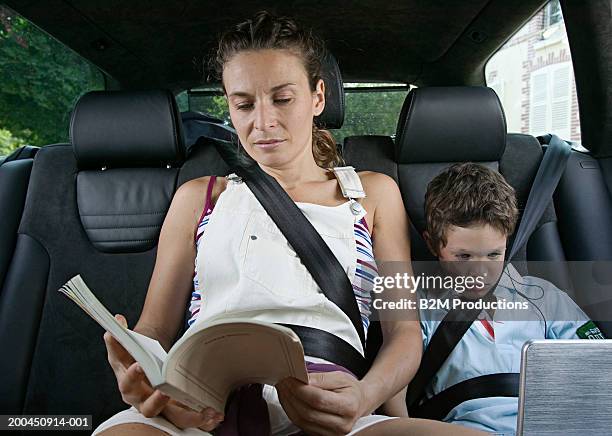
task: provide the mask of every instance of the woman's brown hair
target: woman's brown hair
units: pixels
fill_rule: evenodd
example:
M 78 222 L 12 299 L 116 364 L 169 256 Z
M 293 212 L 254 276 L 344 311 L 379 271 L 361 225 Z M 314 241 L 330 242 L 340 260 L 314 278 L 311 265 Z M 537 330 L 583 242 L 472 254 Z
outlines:
M 270 49 L 282 49 L 289 50 L 301 59 L 307 75 L 311 91 L 315 92 L 318 81 L 322 78 L 321 67 L 326 51 L 324 43 L 309 30 L 302 28 L 292 19 L 285 17 L 276 17 L 265 11 L 256 13 L 253 18 L 240 23 L 222 35 L 215 54 L 211 59 L 211 66 L 218 79 L 222 80 L 223 67 L 232 57 L 242 51 Z M 343 161 L 338 152 L 335 140 L 329 131 L 317 127 L 313 121 L 313 156 L 317 165 L 323 168 L 329 168 L 340 165 Z

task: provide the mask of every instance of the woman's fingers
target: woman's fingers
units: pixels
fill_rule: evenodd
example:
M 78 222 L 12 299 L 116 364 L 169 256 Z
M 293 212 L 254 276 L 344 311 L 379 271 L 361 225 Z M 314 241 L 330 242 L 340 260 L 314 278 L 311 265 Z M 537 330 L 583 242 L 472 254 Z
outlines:
M 107 350 L 108 361 L 116 375 L 119 371 L 124 370 L 135 361 L 134 359 L 125 349 L 109 332 L 105 332 L 103 336 Z M 123 326 L 127 328 L 127 320 L 121 314 L 116 314 L 115 317 Z
M 114 372 L 123 401 L 139 409 L 140 403 L 147 399 L 151 394 L 153 390 L 148 384 L 145 376 L 139 365 L 129 353 L 125 349 L 109 332 L 105 332 L 103 336 L 107 351 L 107 357 L 110 365 Z M 121 315 L 117 314 L 115 317 L 119 323 L 125 327 L 127 326 L 127 320 Z
M 286 380 L 276 385 L 283 408 L 293 422 L 309 434 L 326 436 L 347 434 L 351 430 L 352 426 L 350 420 L 345 417 L 324 411 L 318 410 L 308 403 L 296 392 L 299 386 L 304 384 L 299 382 L 293 383 L 293 380 Z
M 301 415 L 300 411 L 303 407 L 299 399 L 295 398 L 286 383 L 281 381 L 276 387 L 282 407 L 287 415 L 293 423 L 303 430 L 308 431 L 309 434 L 318 435 L 322 434 L 323 430 L 324 429 L 318 428 L 316 424 L 308 423 Z
M 198 427 L 207 431 L 213 430 L 223 420 L 223 415 L 210 408 L 206 408 L 201 412 L 197 412 L 163 394 L 161 391 L 153 389 L 140 365 L 109 332 L 104 332 L 104 339 L 108 355 L 108 360 L 115 374 L 123 401 L 137 408 L 144 417 L 153 417 L 162 414 L 171 422 L 180 428 Z M 116 313 L 115 318 L 123 327 L 127 328 L 127 321 L 123 315 Z
M 123 347 L 109 332 L 105 332 L 103 336 L 107 350 L 107 357 L 109 362 L 115 373 L 119 370 L 123 368 L 125 370 L 129 365 L 135 361 L 134 359 Z
M 158 416 L 167 405 L 170 399 L 161 392 L 152 388 L 141 366 L 109 332 L 105 332 L 103 336 L 107 350 L 108 356 L 108 360 L 115 374 L 121 395 L 124 402 L 133 406 L 141 412 L 144 416 L 149 417 Z M 123 327 L 127 328 L 128 324 L 126 318 L 120 314 L 116 314 L 115 318 Z
M 177 427 L 182 429 L 192 427 L 196 427 L 206 431 L 210 431 L 217 427 L 224 417 L 212 409 L 207 408 L 199 412 L 194 411 L 179 403 L 171 399 L 170 401 L 163 410 L 162 413 L 165 417 Z
M 210 432 L 217 428 L 223 420 L 223 418 L 213 417 L 211 418 L 205 419 L 202 425 L 198 426 L 198 428 L 207 432 Z
M 339 400 L 338 396 L 335 392 L 322 389 L 316 386 L 305 384 L 290 378 L 283 382 L 285 387 L 291 392 L 292 396 L 298 399 L 309 408 L 332 414 L 340 415 L 344 415 L 343 404 Z
M 146 417 L 151 417 L 159 415 L 169 402 L 170 398 L 157 389 L 140 404 L 139 410 L 142 415 Z
M 204 420 L 203 426 L 198 426 L 202 429 L 205 429 L 205 431 L 211 431 L 217 427 L 224 419 L 224 415 L 218 412 L 212 408 L 208 407 L 199 412 Z
M 125 372 L 124 377 L 122 377 L 122 380 L 127 389 L 141 388 L 143 384 L 148 387 L 152 389 L 144 371 L 138 362 L 135 362 L 129 366 Z
M 115 318 L 124 328 L 128 328 L 128 325 L 127 320 L 123 315 L 119 314 L 115 314 Z
M 224 417 L 224 414 L 216 411 L 215 409 L 208 407 L 202 410 L 202 412 L 207 416 L 212 416 L 213 420 L 223 421 Z
M 135 407 L 140 410 L 140 404 L 152 395 L 154 391 L 140 368 L 138 363 L 134 362 L 122 375 L 118 376 L 118 387 L 121 394 L 123 401 Z
M 352 386 L 354 384 L 355 378 L 341 371 L 332 371 L 334 372 L 308 373 L 309 381 L 309 385 L 318 387 L 327 390 L 336 390 Z

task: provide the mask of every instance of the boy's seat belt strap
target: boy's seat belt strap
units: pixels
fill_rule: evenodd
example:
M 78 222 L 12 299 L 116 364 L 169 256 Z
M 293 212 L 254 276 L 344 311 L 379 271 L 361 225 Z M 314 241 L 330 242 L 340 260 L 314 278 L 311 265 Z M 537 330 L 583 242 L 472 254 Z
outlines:
M 507 264 L 529 239 L 551 199 L 566 166 L 572 147 L 555 135 L 551 135 L 551 140 L 543 157 L 531 188 L 519 227 L 516 233 L 510 253 L 506 260 Z M 444 318 L 434 333 L 427 348 L 424 353 L 419 369 L 408 388 L 406 400 L 410 416 L 419 417 L 413 413 L 418 413 L 418 406 L 425 395 L 425 389 L 479 314 L 479 310 L 462 311 L 458 309 L 451 309 Z M 457 396 L 455 406 L 461 402 Z M 491 288 L 490 294 L 495 290 L 496 285 Z M 430 399 L 435 400 L 441 393 Z M 457 314 L 464 311 L 464 315 Z M 478 398 L 477 395 L 470 398 Z
M 413 409 L 409 416 L 416 416 L 427 419 L 442 420 L 456 407 L 460 404 L 466 401 L 477 398 L 502 397 L 518 397 L 519 391 L 519 380 L 520 374 L 516 373 L 499 373 L 485 375 L 465 380 L 446 389 Z
M 454 348 L 454 347 L 461 339 L 481 311 L 480 309 L 473 309 L 463 310 L 453 309 L 448 312 L 434 333 L 422 357 L 420 365 L 415 376 L 409 385 L 406 398 L 406 402 L 408 407 L 410 416 L 414 416 L 414 407 L 418 405 L 421 399 L 424 395 L 425 389 Z

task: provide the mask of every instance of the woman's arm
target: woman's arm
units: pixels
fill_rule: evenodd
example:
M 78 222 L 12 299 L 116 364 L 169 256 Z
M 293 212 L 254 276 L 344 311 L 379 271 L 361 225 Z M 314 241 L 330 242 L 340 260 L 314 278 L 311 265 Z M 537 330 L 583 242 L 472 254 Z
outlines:
M 346 434 L 352 429 L 357 419 L 372 412 L 384 402 L 406 386 L 418 368 L 422 351 L 422 341 L 417 311 L 404 311 L 382 314 L 384 320 L 381 324 L 384 342 L 372 367 L 361 381 L 341 372 L 309 374 L 309 384 L 304 384 L 292 378 L 287 378 L 276 385 L 282 406 L 291 420 L 308 433 L 321 434 Z M 374 173 L 366 173 L 361 176 L 368 197 L 364 203 L 369 214 L 373 214 L 372 226 L 376 261 L 380 263 L 378 272 L 382 275 L 393 275 L 397 272 L 411 274 L 409 238 L 409 224 L 397 184 L 387 176 Z M 415 298 L 413 293 L 390 289 L 376 296 L 388 300 L 400 298 Z
M 206 189 L 209 177 L 188 181 L 180 187 L 175 194 L 161 229 L 157 252 L 157 256 L 142 312 L 134 330 L 158 340 L 167 351 L 172 345 L 182 325 L 192 287 L 195 256 L 194 234 L 204 205 Z
M 205 202 L 204 198 L 209 177 L 189 181 L 178 189 L 174 196 L 161 230 L 156 261 L 142 313 L 134 330 L 158 340 L 166 350 L 170 349 L 181 326 L 187 306 L 187 301 L 192 289 L 192 282 L 195 254 L 194 234 Z M 178 428 L 197 427 L 210 432 L 223 417 L 210 408 L 198 413 L 189 409 L 152 388 L 140 366 L 107 331 L 104 337 L 107 349 L 109 362 L 115 374 L 123 401 L 135 407 L 145 416 L 150 417 L 162 414 Z M 115 315 L 126 328 L 128 323 L 123 316 Z M 214 192 L 213 201 L 219 193 Z
M 364 413 L 368 414 L 375 410 L 384 402 L 405 388 L 418 369 L 422 353 L 422 338 L 417 309 L 413 310 L 407 309 L 379 311 L 383 336 L 383 344 L 371 368 L 361 382 L 365 391 Z M 366 179 L 366 192 L 376 200 L 373 221 L 373 246 L 380 277 L 412 274 L 410 259 L 409 223 L 399 188 L 394 180 L 387 176 L 375 173 L 369 173 Z M 375 297 L 387 301 L 405 299 L 416 301 L 415 294 L 406 289 L 386 289 Z M 385 410 L 395 415 L 405 414 L 405 400 L 403 407 L 398 396 Z

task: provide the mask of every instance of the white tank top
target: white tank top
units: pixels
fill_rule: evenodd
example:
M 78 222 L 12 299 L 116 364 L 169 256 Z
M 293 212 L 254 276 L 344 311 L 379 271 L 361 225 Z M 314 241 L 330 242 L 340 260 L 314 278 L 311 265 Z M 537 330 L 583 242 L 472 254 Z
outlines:
M 363 355 L 363 349 L 359 337 L 347 315 L 337 306 L 326 298 L 284 236 L 247 186 L 236 175 L 229 175 L 226 190 L 221 193 L 213 210 L 206 218 L 206 230 L 197 242 L 194 282 L 196 286 L 194 294 L 198 307 L 190 328 L 219 317 L 245 317 L 266 322 L 302 325 L 327 331 L 349 343 Z M 345 167 L 336 173 L 344 195 L 350 200 L 334 207 L 295 202 L 330 248 L 346 272 L 353 286 L 362 317 L 367 331 L 371 287 L 376 271 L 369 234 L 363 226 L 365 210 L 353 197 L 364 197 L 354 190 L 355 176 L 360 189 L 359 178 L 352 168 Z

